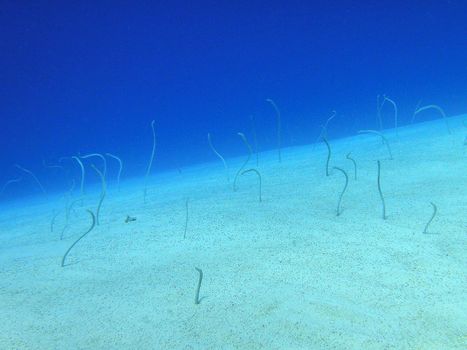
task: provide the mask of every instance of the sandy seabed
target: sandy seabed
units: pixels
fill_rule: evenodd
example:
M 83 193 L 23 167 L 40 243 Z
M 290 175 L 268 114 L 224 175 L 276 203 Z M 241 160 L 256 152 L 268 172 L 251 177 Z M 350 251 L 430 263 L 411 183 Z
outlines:
M 0 349 L 465 349 L 467 345 L 467 156 L 465 115 L 449 119 L 453 134 L 448 134 L 443 120 L 430 122 L 386 131 L 394 158 L 390 161 L 386 147 L 377 135 L 359 135 L 330 142 L 332 151 L 330 176 L 325 177 L 326 147 L 322 144 L 283 149 L 281 164 L 275 152 L 260 153 L 258 169 L 262 176 L 262 202 L 258 202 L 258 177 L 252 172 L 238 178 L 238 191 L 233 192 L 232 179 L 246 157 L 228 160 L 230 182 L 220 161 L 153 176 L 150 181 L 145 204 L 143 200 L 143 181 L 122 181 L 120 192 L 111 183 L 100 214 L 100 224 L 76 245 L 68 256 L 64 267 L 60 266 L 62 256 L 71 243 L 89 228 L 91 220 L 85 208 L 95 211 L 99 197 L 99 186 L 90 187 L 84 200 L 73 205 L 66 227 L 65 208 L 70 198 L 51 195 L 2 205 L 0 215 Z M 382 206 L 377 187 L 377 160 L 381 160 L 381 186 L 386 204 L 387 220 L 382 220 Z M 336 216 L 336 205 L 346 179 L 334 166 L 347 170 L 350 181 L 342 199 L 340 216 Z M 194 267 L 202 268 L 204 274 L 198 306 L 194 303 L 198 274 Z M 438 211 L 425 235 L 423 230 L 433 211 L 430 201 L 436 204 Z M 349 151 L 356 161 L 358 173 L 355 181 L 353 163 L 345 157 Z M 188 198 L 188 222 L 185 240 L 186 202 Z M 254 155 L 246 168 L 257 167 Z M 135 217 L 135 221 L 124 223 L 127 215 Z M 59 213 L 51 226 L 54 213 Z

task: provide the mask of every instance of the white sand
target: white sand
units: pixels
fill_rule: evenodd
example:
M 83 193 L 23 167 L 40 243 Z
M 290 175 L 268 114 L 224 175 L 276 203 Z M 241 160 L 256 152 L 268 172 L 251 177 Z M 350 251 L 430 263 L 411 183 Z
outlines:
M 90 188 L 84 206 L 76 205 L 63 241 L 58 240 L 64 225 L 63 211 L 57 218 L 53 233 L 49 225 L 54 209 L 64 209 L 64 198 L 39 199 L 2 205 L 0 215 L 0 349 L 465 349 L 467 345 L 467 215 L 467 146 L 463 145 L 467 130 L 461 122 L 466 116 L 449 119 L 454 133 L 449 136 L 442 120 L 399 129 L 399 142 L 393 132 L 388 132 L 395 160 L 388 160 L 386 149 L 375 135 L 362 135 L 330 142 L 334 153 L 330 164 L 347 169 L 350 178 L 348 190 L 343 196 L 341 216 L 336 217 L 336 202 L 344 182 L 343 175 L 335 171 L 328 177 L 323 176 L 326 153 L 324 145 L 283 149 L 283 164 L 278 164 L 276 152 L 261 154 L 259 169 L 263 177 L 263 203 L 258 202 L 258 181 L 253 173 L 239 179 L 237 193 L 227 181 L 220 161 L 153 177 L 145 206 L 141 182 L 124 182 L 120 194 L 111 185 L 101 213 L 101 223 L 71 251 L 65 267 L 60 267 L 61 257 L 70 244 L 88 228 L 91 220 L 85 208 L 95 209 L 100 187 Z M 381 204 L 376 185 L 376 158 L 382 161 L 381 181 L 387 208 L 387 220 L 382 220 Z M 200 305 L 193 304 L 198 276 L 194 266 L 204 270 Z M 421 233 L 432 212 L 430 200 L 438 206 L 439 211 L 426 234 Z M 344 157 L 350 150 L 358 165 L 358 180 L 354 181 L 352 163 Z M 183 240 L 185 217 L 185 200 L 189 199 L 189 219 L 187 239 Z M 231 180 L 244 158 L 229 160 Z M 137 217 L 135 222 L 123 223 L 127 215 Z

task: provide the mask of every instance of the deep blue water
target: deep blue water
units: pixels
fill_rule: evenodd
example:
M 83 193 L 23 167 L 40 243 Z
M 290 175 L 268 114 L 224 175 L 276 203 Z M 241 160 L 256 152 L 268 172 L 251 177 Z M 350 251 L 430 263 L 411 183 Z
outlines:
M 57 164 L 59 157 L 96 152 L 111 152 L 122 157 L 126 167 L 123 177 L 144 176 L 152 145 L 150 122 L 156 119 L 157 147 L 153 173 L 216 159 L 207 146 L 206 134 L 210 132 L 218 149 L 227 157 L 245 153 L 244 146 L 236 133 L 241 131 L 251 138 L 250 114 L 255 117 L 260 150 L 275 148 L 275 114 L 265 98 L 272 98 L 282 111 L 283 146 L 313 143 L 320 132 L 320 127 L 334 109 L 338 114 L 329 129 L 330 139 L 351 134 L 360 128 L 377 128 L 375 113 L 376 95 L 385 93 L 396 101 L 399 107 L 401 125 L 407 124 L 418 101 L 442 105 L 449 116 L 465 112 L 467 105 L 467 1 L 435 1 L 230 1 L 172 1 L 104 2 L 2 1 L 0 8 L 0 185 L 19 175 L 15 163 L 34 171 L 48 189 L 65 190 L 78 169 L 72 164 L 64 163 L 67 173 L 45 168 L 42 163 Z M 3 198 L 37 193 L 37 188 L 30 180 L 9 188 Z M 392 127 L 392 110 L 384 109 L 385 127 Z M 433 117 L 429 113 L 419 119 Z

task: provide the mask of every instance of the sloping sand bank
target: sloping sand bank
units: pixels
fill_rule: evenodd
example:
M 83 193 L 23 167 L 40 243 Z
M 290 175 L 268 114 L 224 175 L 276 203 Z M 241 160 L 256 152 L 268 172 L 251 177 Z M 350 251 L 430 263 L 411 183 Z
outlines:
M 65 268 L 60 266 L 62 255 L 73 241 L 89 228 L 90 218 L 85 209 L 96 209 L 100 188 L 90 189 L 84 201 L 74 206 L 62 241 L 60 235 L 65 225 L 65 213 L 59 214 L 51 230 L 53 211 L 65 209 L 66 200 L 62 198 L 35 199 L 12 207 L 4 203 L 0 217 L 0 349 L 465 349 L 467 341 L 467 147 L 464 143 L 467 132 L 461 116 L 449 119 L 453 133 L 449 135 L 442 120 L 400 128 L 398 138 L 392 130 L 387 132 L 394 159 L 389 159 L 386 147 L 376 135 L 360 135 L 340 140 L 331 140 L 332 155 L 330 164 L 347 170 L 350 183 L 342 198 L 340 215 L 336 217 L 336 204 L 345 182 L 344 175 L 335 169 L 325 177 L 326 148 L 324 144 L 284 149 L 282 163 L 278 164 L 276 152 L 260 154 L 258 169 L 262 176 L 262 203 L 258 202 L 258 179 L 252 172 L 238 178 L 238 190 L 234 192 L 220 161 L 153 177 L 145 204 L 143 198 L 142 182 L 130 181 L 123 183 L 120 192 L 110 187 L 101 212 L 101 223 L 70 252 Z M 381 160 L 381 188 L 385 199 L 387 220 L 382 220 L 382 206 L 377 187 L 377 160 Z M 194 303 L 198 275 L 194 267 L 200 267 L 204 273 L 199 306 Z M 228 159 L 231 180 L 245 158 Z M 424 235 L 423 230 L 433 211 L 430 201 L 437 206 L 438 212 Z M 186 219 L 185 202 L 189 197 L 187 239 L 183 239 Z M 345 157 L 349 151 L 356 162 L 358 172 L 356 181 L 352 162 Z M 127 215 L 135 217 L 136 221 L 125 223 Z M 248 168 L 256 165 L 253 158 Z

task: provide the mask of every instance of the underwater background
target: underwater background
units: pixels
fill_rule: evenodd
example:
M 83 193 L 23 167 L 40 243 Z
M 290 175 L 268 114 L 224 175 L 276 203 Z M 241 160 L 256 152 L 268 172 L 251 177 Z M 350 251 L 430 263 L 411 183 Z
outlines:
M 334 109 L 338 112 L 328 132 L 331 139 L 351 135 L 361 128 L 377 129 L 376 96 L 386 94 L 397 102 L 399 109 L 399 125 L 409 124 L 417 103 L 442 105 L 450 116 L 466 111 L 467 76 L 467 1 L 234 1 L 161 1 L 115 2 L 3 1 L 0 10 L 0 113 L 1 117 L 0 146 L 0 178 L 3 183 L 19 175 L 15 163 L 33 171 L 49 191 L 62 191 L 70 187 L 69 176 L 44 166 L 58 164 L 60 157 L 97 152 L 109 152 L 122 157 L 125 165 L 122 178 L 144 176 L 152 144 L 150 121 L 155 120 L 157 147 L 153 173 L 216 160 L 207 145 L 206 133 L 210 132 L 215 145 L 227 157 L 242 155 L 245 150 L 236 133 L 241 131 L 252 139 L 251 115 L 254 119 L 260 152 L 276 148 L 276 124 L 274 111 L 265 99 L 273 99 L 281 110 L 283 147 L 314 143 L 320 134 L 321 127 Z M 11 186 L 1 195 L 6 198 L 40 193 L 33 182 L 23 181 L 22 186 Z M 393 127 L 391 107 L 382 110 L 385 129 Z M 417 121 L 439 118 L 435 112 L 417 116 Z
M 467 113 L 467 1 L 296 1 L 92 1 L 1 1 L 0 11 L 0 349 L 283 349 L 405 349 L 466 350 L 467 335 L 466 267 L 467 263 Z

